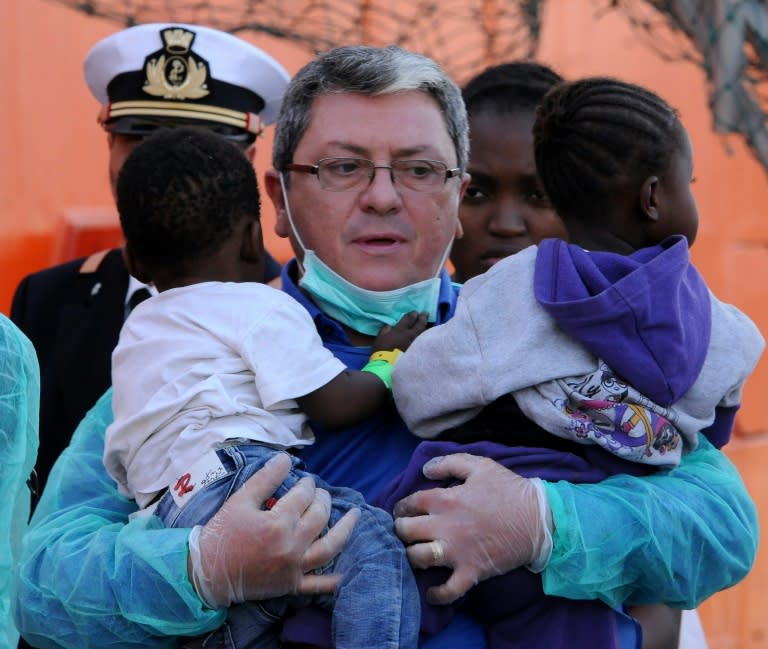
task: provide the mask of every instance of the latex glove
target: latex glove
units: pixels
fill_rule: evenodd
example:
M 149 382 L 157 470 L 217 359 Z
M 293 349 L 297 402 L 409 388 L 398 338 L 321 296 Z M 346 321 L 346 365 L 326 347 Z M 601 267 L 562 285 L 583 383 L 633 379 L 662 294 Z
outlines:
M 427 590 L 427 600 L 434 604 L 448 604 L 459 598 L 480 581 L 526 565 L 537 571 L 543 570 L 551 553 L 551 513 L 541 480 L 523 478 L 490 459 L 465 453 L 431 459 L 422 469 L 428 479 L 441 480 L 452 478 L 463 480 L 460 485 L 417 492 L 401 500 L 394 508 L 396 532 L 406 545 L 409 561 L 415 568 L 429 568 L 439 564 L 454 570 L 447 582 Z M 443 561 L 437 563 L 432 541 L 437 541 L 442 548 Z
M 311 478 L 303 478 L 269 510 L 263 509 L 264 502 L 269 499 L 288 474 L 292 462 L 286 454 L 280 454 L 271 459 L 234 494 L 205 526 L 193 528 L 189 540 L 189 571 L 191 580 L 204 603 L 212 608 L 227 607 L 234 603 L 275 597 L 293 593 L 309 594 L 333 593 L 339 576 L 307 574 L 329 562 L 342 549 L 359 517 L 359 510 L 350 510 L 325 536 L 319 537 L 328 523 L 330 514 L 330 497 L 327 491 L 317 488 Z

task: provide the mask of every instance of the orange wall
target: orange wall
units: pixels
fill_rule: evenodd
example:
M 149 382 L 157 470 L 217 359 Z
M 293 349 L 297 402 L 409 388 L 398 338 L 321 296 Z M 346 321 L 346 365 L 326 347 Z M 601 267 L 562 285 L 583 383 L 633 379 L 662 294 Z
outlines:
M 0 3 L 0 85 L 5 91 L 0 107 L 0 311 L 7 313 L 13 289 L 21 276 L 52 263 L 55 253 L 67 255 L 63 224 L 65 210 L 78 207 L 110 208 L 105 137 L 95 122 L 98 107 L 82 82 L 81 61 L 93 42 L 117 29 L 113 23 L 91 18 L 44 0 L 12 0 Z M 768 309 L 759 277 L 768 276 L 768 218 L 768 174 L 755 162 L 739 138 L 712 134 L 703 74 L 690 64 L 664 62 L 636 37 L 620 14 L 610 12 L 597 20 L 591 0 L 548 0 L 540 57 L 568 77 L 586 74 L 611 74 L 648 86 L 679 108 L 694 143 L 697 181 L 694 187 L 701 211 L 700 235 L 692 251 L 696 262 L 718 296 L 750 313 L 765 334 L 768 330 Z M 768 620 L 762 611 L 768 602 L 768 560 L 763 543 L 753 573 L 740 585 L 714 597 L 700 607 L 711 649 L 756 649 L 768 646 Z M 765 522 L 768 512 L 768 475 L 762 468 L 768 464 L 768 414 L 759 405 L 768 385 L 768 360 L 763 360 L 748 385 L 734 440 L 727 446 L 727 453 L 740 468 Z M 292 73 L 310 56 L 295 46 L 262 35 L 243 36 L 277 56 Z M 265 230 L 268 248 L 284 260 L 289 254 L 287 246 L 272 233 L 273 216 L 265 204 Z M 268 166 L 270 135 L 261 143 L 256 162 L 258 170 Z M 106 245 L 97 235 L 91 246 Z
M 700 210 L 701 224 L 692 254 L 697 265 L 719 297 L 740 307 L 756 321 L 764 336 L 768 336 L 768 305 L 759 278 L 768 272 L 768 220 L 765 215 L 768 202 L 768 174 L 752 157 L 740 139 L 732 136 L 726 138 L 712 132 L 704 75 L 691 64 L 664 62 L 641 42 L 620 14 L 608 14 L 598 21 L 593 20 L 594 10 L 588 1 L 556 0 L 548 5 L 540 57 L 568 77 L 586 74 L 612 74 L 646 86 L 659 93 L 680 110 L 694 146 L 696 184 L 694 190 Z M 768 647 L 768 623 L 764 611 L 768 602 L 768 555 L 762 540 L 754 570 L 742 583 L 709 599 L 699 608 L 711 649 L 760 649 Z M 768 387 L 768 355 L 765 355 L 747 385 L 743 405 L 736 423 L 736 436 L 725 450 L 741 472 L 758 508 L 762 524 L 768 520 L 768 415 L 760 405 Z
M 0 4 L 0 84 L 4 96 L 0 104 L 0 311 L 7 314 L 14 287 L 24 275 L 61 259 L 56 253 L 67 247 L 66 231 L 62 224 L 65 209 L 84 207 L 109 207 L 113 204 L 108 181 L 106 136 L 96 122 L 99 106 L 86 87 L 82 75 L 82 62 L 87 52 L 96 41 L 118 29 L 113 22 L 89 17 L 51 1 L 35 0 L 3 0 Z M 280 59 L 291 74 L 310 57 L 308 53 L 285 41 L 264 36 L 251 40 Z M 273 216 L 268 198 L 264 203 L 268 248 L 285 259 L 289 256 L 289 247 L 272 233 Z M 272 133 L 268 133 L 257 149 L 257 168 L 264 169 L 269 165 Z

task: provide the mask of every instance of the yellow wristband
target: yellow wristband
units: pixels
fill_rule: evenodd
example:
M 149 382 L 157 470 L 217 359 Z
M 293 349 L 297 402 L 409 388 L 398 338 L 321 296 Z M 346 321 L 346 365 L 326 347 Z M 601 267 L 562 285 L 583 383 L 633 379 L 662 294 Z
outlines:
M 384 361 L 393 366 L 397 359 L 402 353 L 401 349 L 396 348 L 392 350 L 382 351 L 376 351 L 370 355 L 369 361 Z

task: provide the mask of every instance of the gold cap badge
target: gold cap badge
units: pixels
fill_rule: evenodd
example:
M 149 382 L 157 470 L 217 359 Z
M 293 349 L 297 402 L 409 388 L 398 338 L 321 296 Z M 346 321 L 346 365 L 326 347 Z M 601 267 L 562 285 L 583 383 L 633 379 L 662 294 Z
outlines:
M 164 51 L 155 58 L 148 58 L 145 66 L 146 80 L 143 86 L 143 91 L 150 95 L 174 100 L 199 99 L 209 94 L 206 82 L 208 75 L 208 68 L 206 63 L 191 51 L 191 46 L 196 34 L 181 28 L 170 28 L 161 32 L 165 44 Z

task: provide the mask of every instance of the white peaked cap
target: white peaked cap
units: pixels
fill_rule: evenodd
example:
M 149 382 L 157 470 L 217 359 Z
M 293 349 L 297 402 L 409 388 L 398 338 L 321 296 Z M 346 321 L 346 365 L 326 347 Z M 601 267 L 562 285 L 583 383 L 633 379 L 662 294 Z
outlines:
M 289 77 L 282 65 L 259 48 L 233 35 L 204 26 L 175 23 L 151 23 L 128 28 L 106 37 L 92 47 L 84 60 L 84 76 L 89 89 L 102 106 L 100 120 L 108 130 L 119 132 L 140 132 L 143 124 L 168 125 L 198 123 L 242 132 L 257 133 L 276 120 Z

